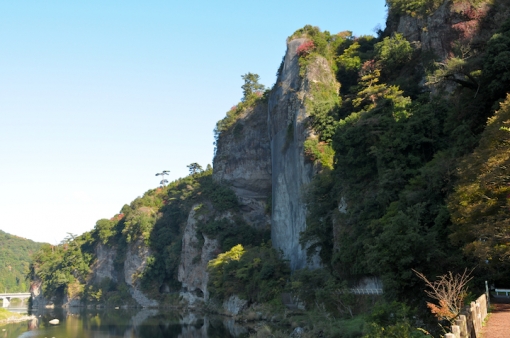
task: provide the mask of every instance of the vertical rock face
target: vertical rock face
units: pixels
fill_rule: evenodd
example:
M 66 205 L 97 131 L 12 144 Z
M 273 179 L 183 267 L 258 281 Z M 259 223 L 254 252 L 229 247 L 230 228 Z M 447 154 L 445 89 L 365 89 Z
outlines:
M 230 129 L 222 132 L 217 142 L 217 151 L 215 155 L 213 177 L 217 181 L 230 186 L 239 198 L 243 217 L 250 225 L 259 228 L 269 227 L 270 219 L 266 211 L 266 204 L 271 192 L 271 161 L 267 119 L 267 105 L 259 102 L 255 107 L 249 108 L 241 115 Z
M 313 164 L 305 160 L 303 145 L 305 140 L 314 133 L 309 127 L 308 114 L 305 105 L 305 99 L 313 100 L 310 91 L 310 84 L 320 82 L 335 82 L 334 77 L 325 58 L 318 57 L 308 66 L 305 77 L 301 79 L 299 71 L 298 57 L 295 50 L 307 39 L 296 39 L 289 42 L 282 69 L 275 86 L 270 96 L 268 109 L 269 115 L 269 130 L 271 149 L 272 175 L 272 204 L 271 235 L 273 245 L 282 250 L 286 258 L 290 260 L 291 270 L 299 269 L 306 266 L 315 267 L 320 264 L 316 256 L 308 263 L 306 253 L 299 243 L 300 232 L 306 228 L 306 209 L 303 199 L 303 190 L 310 181 L 315 171 Z
M 219 251 L 219 242 L 215 239 L 210 239 L 204 235 L 202 244 L 198 236 L 200 236 L 197 232 L 197 222 L 203 220 L 203 216 L 197 215 L 196 204 L 190 212 L 183 236 L 182 243 L 181 259 L 178 274 L 178 279 L 182 284 L 184 290 L 181 294 L 191 304 L 198 300 L 203 301 L 208 299 L 207 284 L 208 280 L 207 265 L 210 260 L 216 257 Z
M 115 247 L 108 247 L 100 242 L 96 247 L 95 251 L 97 259 L 92 269 L 93 273 L 93 279 L 94 283 L 99 284 L 103 279 L 108 278 L 114 282 L 117 282 L 117 275 L 115 271 L 114 265 L 114 261 L 116 256 L 117 251 Z
M 143 294 L 139 287 L 136 275 L 144 271 L 147 264 L 147 260 L 150 255 L 149 249 L 145 244 L 141 238 L 128 246 L 126 254 L 126 259 L 124 263 L 124 278 L 127 285 L 130 286 L 130 291 L 131 295 L 141 306 L 146 307 L 156 306 L 158 305 L 157 301 L 149 299 L 146 295 Z
M 392 31 L 396 31 L 402 34 L 409 41 L 420 41 L 422 50 L 432 52 L 437 58 L 442 60 L 446 58 L 451 49 L 450 43 L 453 33 L 451 26 L 449 4 L 447 0 L 443 5 L 431 15 L 424 17 L 411 16 L 407 15 L 401 16 L 397 22 L 393 23 L 392 27 L 387 27 Z
M 510 12 L 510 7 L 502 2 L 492 5 L 488 2 L 476 4 L 466 1 L 444 1 L 441 6 L 429 15 L 419 16 L 401 15 L 397 17 L 389 15 L 387 25 L 387 31 L 401 33 L 410 42 L 418 42 L 423 51 L 432 53 L 435 60 L 444 60 L 453 55 L 458 42 L 465 43 L 478 41 L 475 45 L 487 40 L 507 17 Z
M 30 284 L 30 290 L 32 303 L 32 307 L 35 308 L 44 307 L 42 306 L 46 305 L 47 301 L 43 296 L 42 291 L 42 281 L 38 279 L 33 281 Z
M 113 282 L 125 282 L 129 287 L 131 295 L 138 304 L 144 307 L 151 307 L 159 305 L 155 300 L 149 299 L 141 290 L 136 275 L 144 271 L 147 264 L 147 260 L 150 255 L 150 251 L 142 239 L 140 239 L 128 245 L 126 255 L 123 267 L 119 270 L 116 269 L 114 263 L 119 250 L 116 246 L 109 246 L 99 243 L 94 250 L 97 258 L 95 263 L 92 267 L 92 273 L 91 277 L 94 284 L 99 285 L 105 279 L 109 279 Z M 69 306 L 72 306 L 71 301 L 69 299 Z

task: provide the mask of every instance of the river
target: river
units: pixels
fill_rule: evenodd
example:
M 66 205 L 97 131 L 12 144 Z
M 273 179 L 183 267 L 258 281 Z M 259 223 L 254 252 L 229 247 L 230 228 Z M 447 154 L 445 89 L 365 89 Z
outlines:
M 215 338 L 228 338 L 247 337 L 249 332 L 246 328 L 235 323 L 231 318 L 218 316 L 198 315 L 191 313 L 184 314 L 168 310 L 148 309 L 135 310 L 131 309 L 101 309 L 97 310 L 75 309 L 68 310 L 64 309 L 47 309 L 32 312 L 37 317 L 30 321 L 0 326 L 0 338 L 114 338 Z M 56 318 L 61 322 L 57 325 L 50 325 L 49 321 Z

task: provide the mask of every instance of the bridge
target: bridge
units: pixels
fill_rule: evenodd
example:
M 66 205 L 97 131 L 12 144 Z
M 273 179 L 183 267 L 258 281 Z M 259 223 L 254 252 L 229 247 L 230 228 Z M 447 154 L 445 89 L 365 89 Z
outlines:
M 0 293 L 0 298 L 3 299 L 3 308 L 8 307 L 12 298 L 17 298 L 23 300 L 31 297 L 31 293 Z

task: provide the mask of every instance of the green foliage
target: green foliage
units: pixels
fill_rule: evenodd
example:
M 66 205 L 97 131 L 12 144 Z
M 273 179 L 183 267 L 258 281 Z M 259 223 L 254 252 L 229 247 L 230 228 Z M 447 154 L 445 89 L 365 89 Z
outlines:
M 508 182 L 510 163 L 510 133 L 504 129 L 510 122 L 510 96 L 508 96 L 494 116 L 489 119 L 486 128 L 482 134 L 479 145 L 472 154 L 466 155 L 459 164 L 457 174 L 459 179 L 455 187 L 455 192 L 449 196 L 448 207 L 452 215 L 452 220 L 455 226 L 452 238 L 456 243 L 462 245 L 467 254 L 479 260 L 481 268 L 489 272 L 489 276 L 497 280 L 510 281 L 510 277 L 508 273 L 510 265 L 510 205 L 509 201 L 510 189 Z
M 330 144 L 324 142 L 320 142 L 314 138 L 308 138 L 304 143 L 304 151 L 305 155 L 309 160 L 313 162 L 317 161 L 324 168 L 333 169 L 334 151 Z
M 264 85 L 258 83 L 259 79 L 259 75 L 252 73 L 248 73 L 241 76 L 245 82 L 242 87 L 243 91 L 243 97 L 240 102 L 229 110 L 224 118 L 218 121 L 214 130 L 215 144 L 217 145 L 220 135 L 224 132 L 231 130 L 234 125 L 236 126 L 233 131 L 235 136 L 239 137 L 239 134 L 242 130 L 242 125 L 237 125 L 236 122 L 247 109 L 254 109 L 255 106 L 259 104 L 266 104 L 269 93 L 269 89 L 265 89 Z
M 270 234 L 268 230 L 262 231 L 257 230 L 247 224 L 242 219 L 238 218 L 233 221 L 224 218 L 219 220 L 213 219 L 206 222 L 202 222 L 198 224 L 198 230 L 210 237 L 218 239 L 221 247 L 222 251 L 226 251 L 239 244 L 244 245 L 259 245 L 265 241 L 269 240 Z
M 140 237 L 145 238 L 148 244 L 148 239 L 156 220 L 155 218 L 156 214 L 155 210 L 150 208 L 144 207 L 143 208 L 139 208 L 128 214 L 124 223 L 124 228 L 121 233 L 126 237 L 126 242 L 129 243 Z
M 345 42 L 346 36 L 342 34 L 331 35 L 327 30 L 323 32 L 316 26 L 307 25 L 302 28 L 294 32 L 288 39 L 288 41 L 299 38 L 306 38 L 310 40 L 303 43 L 308 44 L 311 40 L 313 43 L 313 49 L 307 50 L 307 53 L 300 53 L 299 61 L 300 69 L 300 76 L 304 77 L 308 65 L 320 55 L 326 59 L 330 65 L 331 68 L 336 71 L 336 64 L 334 60 L 336 56 L 336 52 L 340 45 Z
M 310 117 L 311 126 L 319 135 L 321 141 L 330 142 L 335 130 L 336 122 L 338 120 L 337 111 L 341 100 L 338 94 L 338 89 L 334 83 L 328 84 L 320 82 L 316 83 L 312 83 L 310 90 L 311 97 L 307 99 L 305 103 Z
M 307 248 L 308 255 L 313 255 L 319 248 L 319 254 L 322 260 L 325 264 L 330 265 L 332 261 L 334 243 L 333 230 L 333 217 L 334 211 L 337 207 L 336 194 L 333 189 L 334 187 L 334 179 L 330 171 L 325 171 L 313 177 L 312 182 L 308 185 L 304 195 L 304 199 L 307 207 L 307 227 L 300 235 L 300 243 Z
M 258 74 L 251 73 L 247 73 L 247 74 L 241 76 L 244 81 L 244 83 L 241 87 L 243 91 L 243 97 L 242 101 L 244 102 L 248 100 L 254 95 L 258 92 L 262 92 L 265 88 L 264 85 L 258 83 L 258 82 L 260 78 Z
M 114 228 L 116 224 L 117 223 L 112 220 L 105 219 L 101 219 L 96 222 L 96 225 L 94 229 L 102 243 L 105 244 L 107 243 L 109 238 L 110 238 L 115 234 L 115 230 Z
M 10 318 L 17 317 L 22 317 L 22 315 L 8 310 L 3 308 L 0 308 L 0 325 L 4 323 L 2 322 L 5 321 Z
M 192 163 L 188 165 L 187 166 L 189 170 L 191 176 L 192 175 L 199 173 L 203 171 L 203 169 L 201 165 L 195 162 L 196 163 Z
M 147 290 L 158 290 L 161 284 L 165 283 L 174 291 L 180 290 L 180 284 L 177 280 L 178 268 L 180 260 L 182 237 L 182 230 L 185 226 L 189 214 L 193 206 L 198 204 L 204 206 L 210 203 L 216 212 L 236 211 L 238 207 L 237 196 L 230 188 L 219 184 L 212 179 L 212 167 L 207 170 L 197 172 L 185 178 L 172 182 L 164 189 L 158 192 L 164 200 L 163 206 L 160 210 L 160 215 L 157 219 L 151 231 L 149 244 L 154 255 L 148 260 L 146 268 L 140 276 L 143 287 Z M 218 234 L 222 238 L 235 237 L 231 228 L 229 234 Z
M 26 276 L 29 270 L 30 258 L 31 254 L 37 251 L 43 244 L 16 236 L 8 234 L 0 230 L 0 292 L 27 292 L 29 288 L 29 285 L 26 279 Z
M 68 286 L 74 285 L 85 284 L 90 270 L 90 266 L 93 257 L 89 245 L 92 240 L 88 232 L 80 236 L 69 235 L 59 246 L 45 245 L 38 252 L 33 255 L 33 261 L 30 267 L 31 271 L 30 273 L 33 278 L 39 278 L 42 282 L 42 290 L 45 295 L 56 295 L 61 297 L 74 291 L 74 290 Z
M 129 244 L 142 240 L 149 246 L 153 255 L 148 258 L 145 270 L 137 275 L 144 289 L 150 292 L 158 290 L 163 283 L 169 286 L 172 291 L 177 291 L 181 287 L 177 279 L 178 268 L 180 260 L 182 233 L 191 209 L 195 204 L 210 205 L 214 208 L 215 212 L 236 211 L 238 207 L 237 197 L 231 189 L 215 182 L 212 178 L 212 170 L 210 166 L 204 171 L 195 166 L 195 172 L 186 177 L 172 182 L 165 187 L 150 190 L 122 208 L 121 212 L 110 219 L 102 219 L 97 222 L 94 230 L 77 237 L 71 236 L 58 246 L 44 246 L 34 256 L 30 274 L 32 278 L 42 280 L 43 291 L 46 297 L 79 296 L 90 302 L 107 302 L 118 305 L 126 296 L 125 287 L 104 280 L 100 285 L 88 284 L 90 267 L 94 260 L 95 247 L 100 244 L 112 246 L 116 249 L 115 269 L 123 269 L 126 251 Z M 250 244 L 250 239 L 259 244 L 268 234 L 261 234 L 243 224 L 226 228 L 224 233 L 216 234 L 228 248 L 239 243 Z M 153 297 L 161 296 L 155 291 Z
M 362 36 L 354 39 L 350 33 L 344 42 L 339 47 L 337 51 L 338 56 L 335 59 L 337 67 L 337 79 L 341 84 L 341 92 L 344 94 L 351 94 L 356 92 L 358 81 L 358 73 L 361 69 L 362 64 L 374 57 L 374 46 L 376 39 L 371 36 Z
M 333 35 L 327 31 L 322 32 L 318 26 L 305 25 L 304 27 L 297 30 L 288 38 L 288 41 L 299 38 L 307 38 L 314 42 L 313 43 L 315 47 L 314 52 L 325 57 L 326 59 L 331 60 L 336 49 L 344 40 L 343 36 L 337 35 Z
M 413 326 L 411 321 L 413 314 L 410 308 L 404 304 L 393 301 L 394 302 L 378 302 L 374 307 L 367 319 L 366 334 L 362 337 L 367 338 L 384 338 L 388 337 L 401 338 L 411 338 L 426 337 L 430 335 L 424 330 Z
M 223 300 L 234 294 L 238 295 L 242 298 L 246 299 L 250 302 L 266 302 L 274 299 L 279 296 L 284 289 L 290 270 L 287 262 L 283 261 L 279 253 L 269 245 L 262 245 L 258 247 L 249 247 L 245 248 L 240 244 L 233 247 L 228 251 L 219 255 L 214 259 L 210 261 L 208 267 L 210 275 L 209 284 L 209 289 L 211 296 Z
M 384 327 L 371 322 L 368 326 L 367 332 L 362 338 L 412 338 L 427 337 L 431 336 L 424 330 L 419 328 L 412 327 L 408 320 L 403 320 L 391 325 Z
M 340 281 L 330 274 L 328 270 L 322 269 L 313 270 L 304 269 L 294 273 L 290 284 L 290 288 L 300 301 L 304 303 L 308 309 L 312 309 L 318 307 L 327 311 L 337 318 L 340 317 L 348 317 L 352 318 L 354 315 L 354 309 L 357 297 L 350 292 L 346 281 Z
M 483 67 L 483 76 L 492 100 L 504 99 L 510 85 L 510 20 L 509 18 L 501 27 L 496 34 L 493 35 L 488 42 Z
M 407 14 L 413 16 L 417 16 L 429 15 L 437 9 L 444 1 L 442 0 L 386 0 L 387 5 L 392 13 L 397 14 Z
M 385 72 L 391 73 L 403 66 L 407 62 L 411 60 L 413 49 L 410 43 L 405 39 L 403 35 L 399 33 L 395 33 L 392 37 L 385 37 L 382 41 L 375 44 L 375 49 L 377 56 L 380 61 Z
M 383 278 L 387 298 L 398 297 L 418 286 L 410 269 L 418 266 L 438 271 L 453 263 L 453 258 L 447 258 L 454 249 L 449 249 L 448 236 L 449 217 L 444 199 L 451 186 L 451 170 L 455 157 L 469 149 L 473 143 L 457 143 L 450 140 L 468 140 L 472 137 L 466 125 L 449 123 L 458 111 L 442 99 L 422 97 L 414 104 L 395 86 L 380 83 L 376 65 L 368 65 L 361 80 L 353 111 L 339 122 L 332 141 L 335 152 L 334 170 L 315 177 L 307 191 L 308 226 L 301 238 L 302 244 L 321 249 L 320 256 L 338 279 L 354 278 L 365 275 L 377 275 Z

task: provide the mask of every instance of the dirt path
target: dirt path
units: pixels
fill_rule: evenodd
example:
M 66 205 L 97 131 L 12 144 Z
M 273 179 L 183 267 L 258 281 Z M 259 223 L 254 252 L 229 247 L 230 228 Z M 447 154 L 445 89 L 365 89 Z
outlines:
M 505 338 L 510 337 L 510 304 L 493 304 L 494 307 L 492 312 L 489 316 L 489 319 L 486 325 L 482 329 L 482 338 Z

